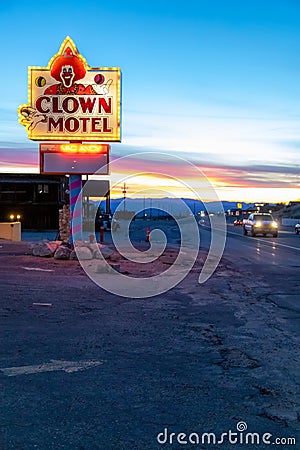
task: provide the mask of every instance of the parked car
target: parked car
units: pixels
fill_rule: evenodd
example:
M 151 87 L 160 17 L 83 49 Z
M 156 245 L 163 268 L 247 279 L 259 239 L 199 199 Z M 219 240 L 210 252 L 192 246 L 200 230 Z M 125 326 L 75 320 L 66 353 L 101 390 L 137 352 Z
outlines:
M 243 227 L 244 235 L 248 235 L 248 231 L 253 237 L 261 233 L 264 237 L 268 234 L 272 234 L 274 238 L 278 236 L 278 225 L 271 215 L 272 214 L 260 213 L 252 213 L 244 222 Z
M 300 234 L 300 222 L 296 224 L 295 227 L 295 232 L 296 234 Z
M 242 218 L 238 218 L 234 221 L 233 225 L 234 223 L 234 226 L 242 226 L 243 224 L 243 220 Z

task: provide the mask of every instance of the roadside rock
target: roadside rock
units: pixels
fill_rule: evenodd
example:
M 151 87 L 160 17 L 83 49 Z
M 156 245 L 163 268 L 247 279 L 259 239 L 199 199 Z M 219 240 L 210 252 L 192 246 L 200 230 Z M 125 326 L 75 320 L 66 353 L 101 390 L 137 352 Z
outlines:
M 97 244 L 96 246 L 93 246 L 93 257 L 96 259 L 108 259 L 114 255 L 114 251 L 110 248 L 101 244 Z
M 81 247 L 76 247 L 76 254 L 78 259 L 81 260 L 89 260 L 93 258 L 93 254 L 89 247 L 79 246 Z
M 81 240 L 77 240 L 75 241 L 74 242 L 74 246 L 76 249 L 80 247 L 87 247 L 89 246 L 87 241 Z
M 72 260 L 78 260 L 78 258 L 75 250 L 72 250 L 70 254 L 70 255 L 69 259 Z
M 70 259 L 71 249 L 68 247 L 64 245 L 62 245 L 58 247 L 54 254 L 54 258 L 57 259 L 62 260 L 66 260 Z
M 45 241 L 44 241 L 34 244 L 32 252 L 34 256 L 48 257 L 52 257 L 57 249 L 61 243 L 60 241 L 53 241 L 49 242 Z

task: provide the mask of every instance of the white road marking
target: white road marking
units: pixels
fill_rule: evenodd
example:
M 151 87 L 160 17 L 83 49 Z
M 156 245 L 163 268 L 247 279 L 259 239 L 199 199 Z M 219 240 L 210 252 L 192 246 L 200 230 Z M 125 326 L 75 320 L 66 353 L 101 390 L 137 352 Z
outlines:
M 54 272 L 54 270 L 50 269 L 45 269 L 33 267 L 22 267 L 24 270 L 33 271 L 51 272 Z
M 280 228 L 280 234 L 286 234 L 293 235 L 296 233 L 293 231 L 281 230 Z
M 32 304 L 34 305 L 32 306 L 52 306 L 52 303 L 43 303 L 36 302 Z
M 4 375 L 9 376 L 13 376 L 33 374 L 45 372 L 59 371 L 63 371 L 67 373 L 71 373 L 76 372 L 98 366 L 104 363 L 101 361 L 75 361 L 53 360 L 49 360 L 52 362 L 38 365 L 25 366 L 5 368 L 0 368 L 0 370 Z

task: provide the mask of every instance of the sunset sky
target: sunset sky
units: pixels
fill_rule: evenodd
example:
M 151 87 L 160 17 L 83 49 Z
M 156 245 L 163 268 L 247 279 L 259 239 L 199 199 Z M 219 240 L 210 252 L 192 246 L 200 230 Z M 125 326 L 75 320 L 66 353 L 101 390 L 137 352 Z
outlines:
M 18 122 L 17 107 L 27 101 L 27 69 L 29 65 L 46 66 L 66 36 L 70 36 L 90 65 L 95 67 L 120 67 L 122 71 L 122 144 L 112 144 L 112 159 L 141 152 L 153 152 L 158 155 L 148 163 L 132 158 L 130 165 L 124 159 L 114 163 L 113 181 L 127 176 L 127 184 L 137 186 L 140 181 L 134 174 L 142 172 L 152 172 L 152 177 L 142 177 L 145 183 L 163 185 L 171 192 L 190 197 L 188 190 L 174 186 L 173 182 L 153 177 L 161 168 L 160 154 L 174 155 L 188 160 L 206 174 L 221 199 L 232 201 L 288 201 L 300 198 L 299 156 L 300 144 L 300 2 L 296 0 L 254 0 L 247 2 L 236 0 L 198 0 L 185 2 L 173 0 L 94 2 L 59 1 L 45 2 L 37 1 L 25 2 L 17 0 L 13 2 L 1 2 L 1 51 L 0 164 L 2 172 L 33 172 L 38 170 L 38 143 L 29 141 L 24 128 Z M 194 173 L 186 172 L 171 159 L 168 170 L 176 178 L 184 181 L 186 185 L 193 184 Z

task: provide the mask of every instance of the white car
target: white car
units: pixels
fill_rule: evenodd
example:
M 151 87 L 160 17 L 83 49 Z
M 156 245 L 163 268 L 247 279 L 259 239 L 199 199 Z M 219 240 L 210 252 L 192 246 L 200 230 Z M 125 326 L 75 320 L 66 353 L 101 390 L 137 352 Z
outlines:
M 300 223 L 297 223 L 295 226 L 295 232 L 296 234 L 300 234 Z
M 253 213 L 247 219 L 243 221 L 243 227 L 244 235 L 248 235 L 248 231 L 252 236 L 256 236 L 258 234 L 265 236 L 268 234 L 272 234 L 274 238 L 278 236 L 278 225 L 277 223 L 270 214 L 262 213 Z

